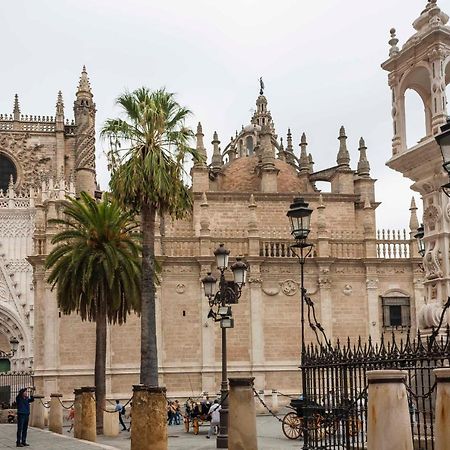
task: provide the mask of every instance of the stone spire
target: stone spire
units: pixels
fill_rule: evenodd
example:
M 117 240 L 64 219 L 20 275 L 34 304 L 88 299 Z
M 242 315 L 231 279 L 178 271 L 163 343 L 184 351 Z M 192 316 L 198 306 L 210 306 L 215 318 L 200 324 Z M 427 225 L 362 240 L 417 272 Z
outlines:
M 337 164 L 340 166 L 347 166 L 348 168 L 350 161 L 350 156 L 348 151 L 346 142 L 347 138 L 344 126 L 341 126 L 339 135 L 338 140 L 340 141 L 340 145 L 339 150 L 337 157 Z
M 399 41 L 397 37 L 396 36 L 396 30 L 395 28 L 391 28 L 390 33 L 391 36 L 389 42 L 388 42 L 390 46 L 389 55 L 391 58 L 399 53 L 399 48 L 397 45 Z
M 212 143 L 213 147 L 213 153 L 212 158 L 211 165 L 213 169 L 221 168 L 223 165 L 223 161 L 219 145 L 220 143 L 217 132 L 215 131 L 214 131 Z
M 310 173 L 313 173 L 314 171 L 314 163 L 313 158 L 311 153 L 310 152 L 308 156 L 309 160 L 309 169 Z
M 357 174 L 361 177 L 369 177 L 370 175 L 370 165 L 367 159 L 367 154 L 366 152 L 367 148 L 364 140 L 361 136 L 359 144 L 359 148 L 360 156 L 357 168 Z
M 19 103 L 18 94 L 15 94 L 14 101 L 13 113 L 13 117 L 15 121 L 19 121 L 20 119 L 20 107 Z
M 301 173 L 308 172 L 309 172 L 310 168 L 310 164 L 309 157 L 306 150 L 308 144 L 307 143 L 306 134 L 302 133 L 300 145 L 301 150 L 300 155 L 300 160 L 299 168 Z
M 285 151 L 284 148 L 283 139 L 281 136 L 280 141 L 280 146 L 278 154 L 278 159 L 282 161 L 285 161 L 286 159 Z
M 286 157 L 286 162 L 293 165 L 295 164 L 295 157 L 294 153 L 292 136 L 290 128 L 288 128 L 287 134 L 287 138 Z
M 201 159 L 197 161 L 196 161 L 195 165 L 198 166 L 206 166 L 207 157 L 206 148 L 205 150 L 203 139 L 204 135 L 202 130 L 202 126 L 200 122 L 198 122 L 196 135 L 196 149 L 198 154 Z
M 76 188 L 77 196 L 82 190 L 93 196 L 95 192 L 96 188 L 95 155 L 95 116 L 96 110 L 85 66 L 83 67 L 74 104 L 74 112 L 76 129 L 75 132 L 75 158 Z
M 415 235 L 417 232 L 418 227 L 419 229 L 419 223 L 417 215 L 417 209 L 418 209 L 416 205 L 415 199 L 416 198 L 412 197 L 410 207 L 410 217 L 409 226 L 411 234 L 411 235 Z
M 62 93 L 63 92 L 59 91 L 57 97 L 56 110 L 56 114 L 55 116 L 56 122 L 64 122 L 64 105 L 63 100 Z
M 77 96 L 81 93 L 86 93 L 91 94 L 91 89 L 89 80 L 85 65 L 83 67 L 82 72 L 80 78 L 77 92 Z

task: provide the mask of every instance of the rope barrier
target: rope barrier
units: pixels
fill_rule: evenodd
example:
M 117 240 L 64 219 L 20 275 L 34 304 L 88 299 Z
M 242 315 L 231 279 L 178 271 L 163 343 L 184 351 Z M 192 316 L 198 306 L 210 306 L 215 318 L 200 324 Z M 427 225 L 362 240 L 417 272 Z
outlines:
M 117 410 L 112 411 L 108 410 L 103 407 L 101 408 L 103 412 L 104 412 L 112 414 L 119 413 L 122 411 L 115 411 Z M 132 397 L 123 405 L 121 406 L 125 407 L 132 401 L 133 397 Z M 91 397 L 96 404 L 96 399 L 94 395 L 91 394 Z
M 422 395 L 420 395 L 414 392 L 410 386 L 408 386 L 406 382 L 402 382 L 405 386 L 407 391 L 413 398 L 417 400 L 420 399 L 425 399 L 431 396 L 437 386 L 437 381 L 435 381 L 435 382 L 431 388 L 428 392 Z
M 39 399 L 40 403 L 45 407 L 43 408 L 49 409 L 50 407 L 50 405 L 47 406 L 42 400 L 43 399 Z
M 263 399 L 262 399 L 257 391 L 253 387 L 253 391 L 255 395 L 263 406 L 270 414 L 280 422 L 282 423 L 283 421 L 283 419 L 279 418 L 265 403 Z
M 71 408 L 75 406 L 73 405 L 76 403 L 72 403 L 72 405 L 68 407 L 65 406 L 59 397 L 57 397 L 59 402 L 64 409 L 68 410 L 73 409 Z

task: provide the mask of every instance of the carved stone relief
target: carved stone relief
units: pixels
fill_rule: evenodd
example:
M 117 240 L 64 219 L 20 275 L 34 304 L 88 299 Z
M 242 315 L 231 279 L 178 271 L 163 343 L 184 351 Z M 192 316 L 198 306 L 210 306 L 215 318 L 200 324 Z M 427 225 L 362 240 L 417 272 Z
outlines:
M 289 279 L 282 282 L 280 282 L 280 286 L 283 293 L 288 296 L 292 296 L 296 294 L 298 290 L 299 283 L 293 280 Z

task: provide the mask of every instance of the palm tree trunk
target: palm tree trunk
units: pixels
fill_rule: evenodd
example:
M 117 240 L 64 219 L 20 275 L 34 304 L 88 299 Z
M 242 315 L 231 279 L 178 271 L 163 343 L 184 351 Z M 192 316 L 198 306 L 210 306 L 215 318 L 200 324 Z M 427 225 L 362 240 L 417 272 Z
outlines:
M 96 416 L 97 434 L 103 434 L 103 410 L 105 407 L 106 381 L 106 357 L 107 335 L 107 326 L 106 305 L 104 300 L 102 300 L 96 318 L 96 343 L 95 366 L 96 408 Z
M 158 386 L 158 369 L 157 346 L 156 328 L 155 287 L 155 264 L 154 243 L 155 221 L 156 211 L 151 205 L 144 205 L 141 211 L 142 251 L 142 275 L 141 298 L 141 362 L 140 383 L 150 386 Z

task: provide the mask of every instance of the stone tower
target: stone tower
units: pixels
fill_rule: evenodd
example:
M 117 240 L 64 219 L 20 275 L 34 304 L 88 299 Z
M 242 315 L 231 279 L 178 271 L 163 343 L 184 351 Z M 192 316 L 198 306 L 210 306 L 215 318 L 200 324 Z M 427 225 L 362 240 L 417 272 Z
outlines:
M 449 258 L 450 208 L 449 200 L 440 188 L 448 179 L 442 168 L 442 160 L 439 147 L 434 138 L 440 131 L 440 127 L 446 123 L 447 111 L 446 86 L 450 81 L 450 29 L 447 25 L 449 18 L 437 5 L 437 0 L 431 0 L 413 24 L 416 33 L 399 49 L 395 29 L 391 29 L 389 59 L 382 64 L 383 69 L 389 72 L 389 85 L 392 91 L 393 142 L 392 157 L 386 164 L 413 181 L 412 189 L 421 194 L 423 199 L 426 251 L 424 259 L 426 303 L 419 314 L 419 325 L 423 330 L 438 325 L 442 304 L 450 294 L 450 262 Z M 406 141 L 405 92 L 409 89 L 416 91 L 423 101 L 425 114 L 426 134 L 416 145 L 409 147 Z
M 74 113 L 76 129 L 75 154 L 75 165 L 76 187 L 77 196 L 81 191 L 85 191 L 93 196 L 96 189 L 95 162 L 95 117 L 96 111 L 92 93 L 87 73 L 85 67 L 83 67 L 74 104 Z

